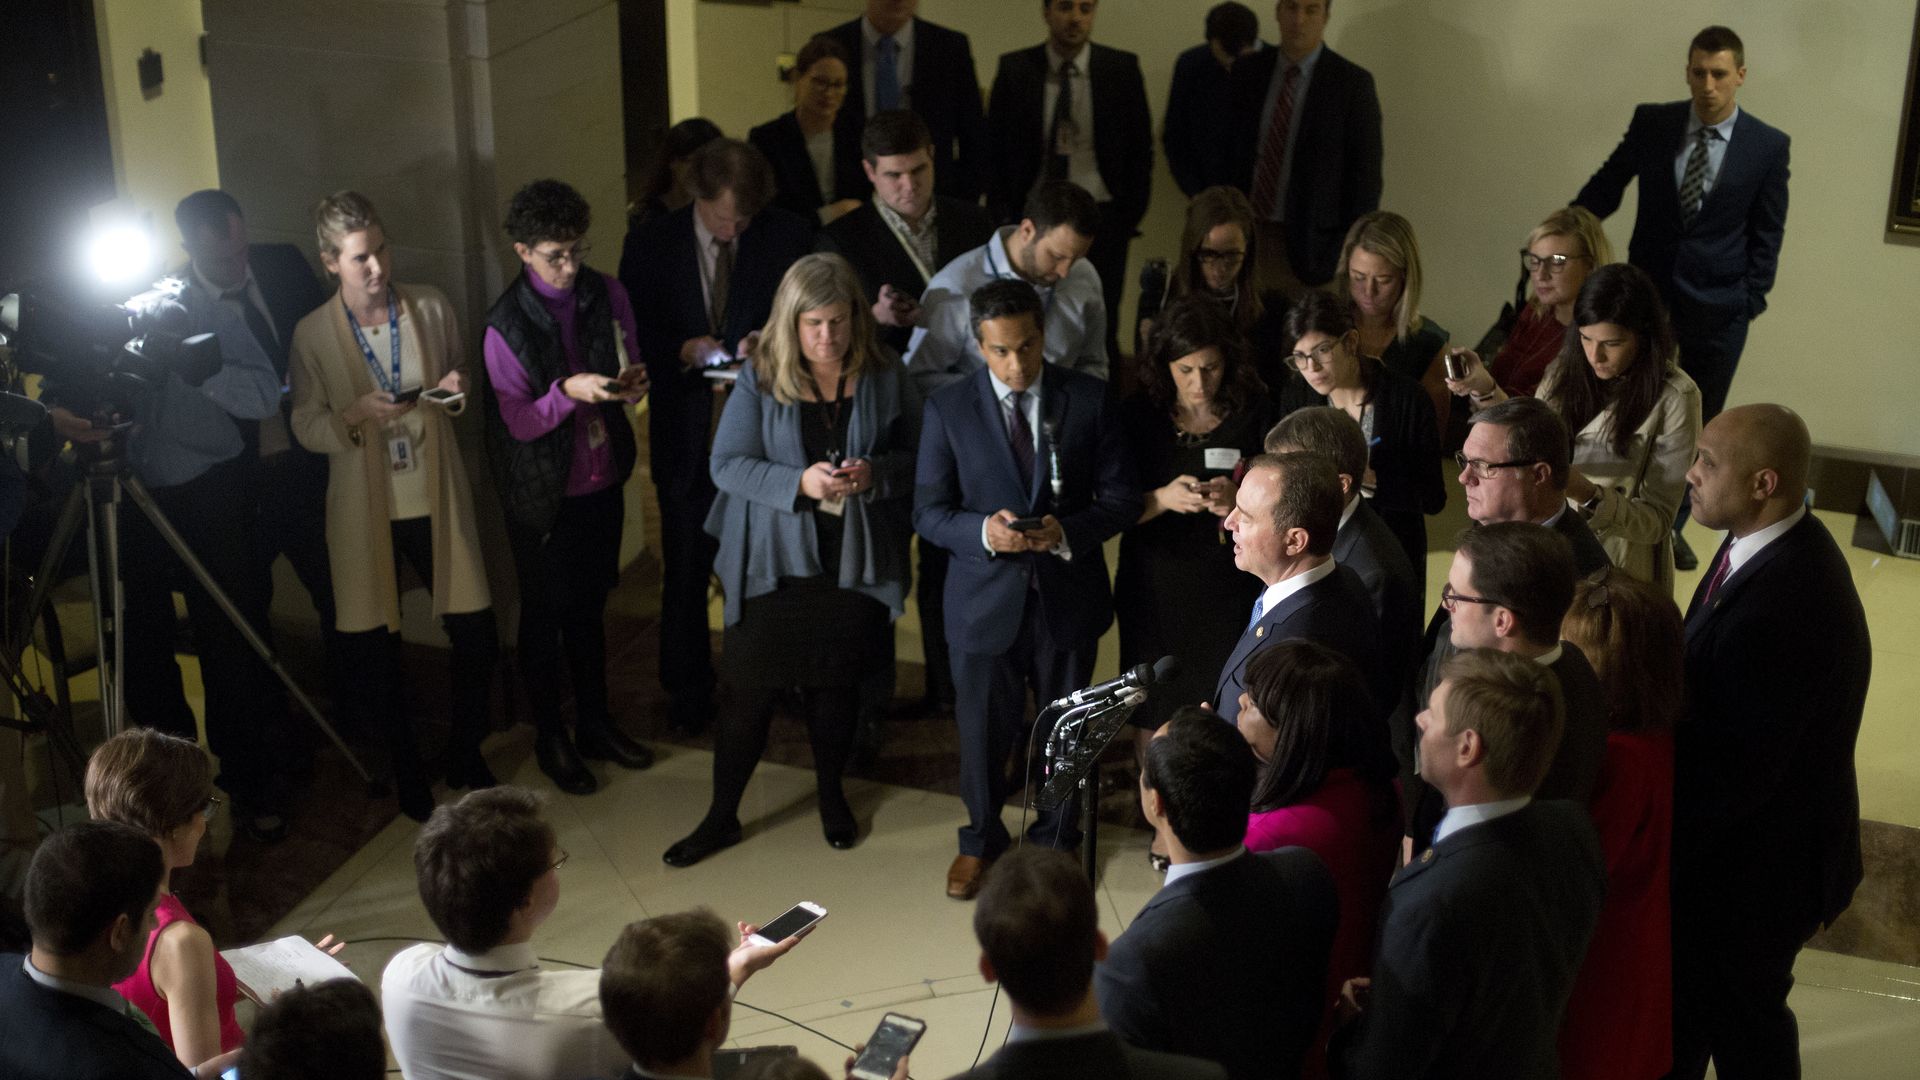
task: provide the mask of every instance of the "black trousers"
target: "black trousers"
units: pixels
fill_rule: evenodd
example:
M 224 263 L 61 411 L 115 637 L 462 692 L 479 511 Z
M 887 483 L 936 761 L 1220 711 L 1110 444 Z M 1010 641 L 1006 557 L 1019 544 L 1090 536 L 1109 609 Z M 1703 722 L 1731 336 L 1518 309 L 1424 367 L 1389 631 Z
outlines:
M 715 680 L 707 612 L 709 582 L 719 545 L 703 528 L 716 494 L 709 473 L 709 449 L 712 401 L 702 385 L 691 390 L 683 386 L 664 394 L 657 387 L 650 406 L 650 446 L 661 521 L 663 576 L 660 631 L 659 676 L 675 708 L 706 710 L 710 705 Z
M 1674 993 L 1673 1080 L 1700 1080 L 1710 1059 L 1721 1080 L 1797 1080 L 1801 1075 L 1797 1021 L 1787 1001 L 1793 982 L 1793 965 L 1799 951 L 1818 927 L 1815 920 L 1797 921 L 1776 908 L 1781 900 L 1764 882 L 1735 896 L 1717 888 L 1707 895 L 1689 896 L 1677 885 L 1683 868 L 1676 867 L 1673 932 Z
M 1106 315 L 1106 350 L 1110 365 L 1119 365 L 1122 359 L 1118 343 L 1118 332 L 1122 299 L 1126 286 L 1128 255 L 1134 229 L 1129 225 L 1114 221 L 1114 203 L 1100 203 L 1101 222 L 1087 257 L 1100 276 Z
M 716 726 L 712 801 L 706 817 L 709 822 L 729 825 L 736 821 L 740 802 L 768 742 L 773 711 L 785 690 L 781 689 L 728 684 L 724 706 Z M 799 692 L 814 759 L 817 789 L 823 813 L 845 806 L 841 782 L 854 745 L 860 693 L 857 686 L 803 687 Z
M 381 628 L 342 635 L 345 661 L 354 675 L 350 697 L 357 720 L 385 741 L 395 756 L 396 767 L 408 767 L 418 760 L 417 736 L 404 701 L 400 635 Z M 476 750 L 488 729 L 491 687 L 498 653 L 498 631 L 491 607 L 472 612 L 445 614 L 440 621 L 451 642 L 450 680 L 445 695 L 450 704 L 449 757 Z M 430 518 L 422 517 L 391 523 L 396 573 L 403 558 L 426 583 L 433 580 Z
M 1750 320 L 1743 315 L 1729 318 L 1724 314 L 1700 310 L 1681 300 L 1675 300 L 1673 307 L 1673 324 L 1683 370 L 1693 379 L 1701 393 L 1702 423 L 1709 422 L 1723 410 L 1748 335 Z M 1676 530 L 1690 517 L 1690 501 L 1683 498 L 1676 519 Z
M 550 531 L 543 537 L 517 525 L 509 528 L 521 599 L 518 645 L 521 668 L 536 725 L 543 731 L 561 727 L 562 668 L 570 672 L 574 695 L 576 724 L 584 731 L 603 730 L 609 721 L 604 615 L 607 599 L 617 580 L 619 551 L 624 520 L 624 496 L 617 484 L 589 494 L 564 498 Z
M 209 747 L 220 760 L 219 785 L 251 808 L 271 808 L 280 790 L 273 777 L 278 755 L 284 751 L 287 706 L 283 687 L 237 628 L 176 555 L 144 513 L 129 500 L 122 502 L 120 516 L 120 574 L 123 585 L 125 658 L 122 668 L 129 721 L 191 739 L 197 737 L 195 716 L 186 699 L 174 650 L 175 615 L 172 592 L 183 592 L 205 694 L 205 726 Z M 270 641 L 264 574 L 249 545 L 250 530 L 235 525 L 249 520 L 246 468 L 239 458 L 217 464 L 189 482 L 149 490 L 164 515 L 253 628 Z
M 320 626 L 328 691 L 336 703 L 344 703 L 349 677 L 342 654 L 341 636 L 337 628 L 332 577 L 325 535 L 325 494 L 328 481 L 328 463 L 325 457 L 297 446 L 268 458 L 256 459 L 248 469 L 254 511 L 252 545 L 267 591 L 267 606 L 271 610 L 273 563 L 284 554 L 313 605 Z
M 995 858 L 1010 846 L 1011 838 L 1001 817 L 1010 789 L 1006 772 L 1011 754 L 1020 751 L 1019 765 L 1024 769 L 1032 724 L 1026 719 L 1027 693 L 1030 688 L 1041 706 L 1089 683 L 1097 651 L 1097 640 L 1059 649 L 1047 636 L 1038 593 L 1029 589 L 1014 644 L 1003 654 L 984 654 L 955 649 L 951 652 L 959 739 L 961 793 L 970 821 L 959 830 L 959 854 Z M 1054 847 L 1071 848 L 1080 843 L 1076 798 L 1053 810 L 1038 813 L 1027 831 L 1028 840 Z
M 944 624 L 944 592 L 950 556 L 946 549 L 921 539 L 917 544 L 919 554 L 917 608 L 921 629 L 927 698 L 934 704 L 951 704 L 956 698 Z

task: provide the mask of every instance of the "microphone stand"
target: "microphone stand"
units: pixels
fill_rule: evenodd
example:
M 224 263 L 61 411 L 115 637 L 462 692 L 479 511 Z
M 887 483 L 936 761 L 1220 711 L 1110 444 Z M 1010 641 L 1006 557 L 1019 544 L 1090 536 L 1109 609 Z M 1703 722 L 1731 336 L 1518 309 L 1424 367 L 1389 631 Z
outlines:
M 1089 882 L 1097 884 L 1097 763 L 1130 714 L 1147 699 L 1146 690 L 1134 687 L 1077 706 L 1061 707 L 1057 702 L 1042 713 L 1035 723 L 1045 720 L 1047 713 L 1060 710 L 1047 739 L 1048 776 L 1035 804 L 1043 809 L 1060 806 L 1076 791 L 1081 798 L 1082 863 Z

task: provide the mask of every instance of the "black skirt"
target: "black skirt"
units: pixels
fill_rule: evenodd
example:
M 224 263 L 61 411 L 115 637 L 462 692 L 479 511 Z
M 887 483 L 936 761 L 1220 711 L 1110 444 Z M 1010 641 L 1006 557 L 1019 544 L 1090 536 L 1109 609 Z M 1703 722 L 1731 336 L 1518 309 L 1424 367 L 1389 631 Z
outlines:
M 784 578 L 773 592 L 744 600 L 740 619 L 723 633 L 722 672 L 729 683 L 743 689 L 844 687 L 856 684 L 886 660 L 886 645 L 891 626 L 887 605 L 862 593 L 840 588 L 825 576 L 806 578 Z

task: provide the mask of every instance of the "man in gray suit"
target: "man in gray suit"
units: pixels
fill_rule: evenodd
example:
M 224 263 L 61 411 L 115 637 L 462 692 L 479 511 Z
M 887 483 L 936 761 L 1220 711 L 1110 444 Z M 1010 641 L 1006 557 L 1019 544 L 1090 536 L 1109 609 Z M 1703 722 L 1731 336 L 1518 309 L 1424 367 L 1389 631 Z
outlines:
M 983 1064 L 961 1075 L 966 1080 L 1092 1080 L 1129 1076 L 1139 1080 L 1224 1080 L 1224 1071 L 1212 1062 L 1131 1047 L 1104 1026 L 1092 983 L 1095 963 L 1108 957 L 1108 940 L 1098 928 L 1098 912 L 1092 888 L 1076 860 L 1065 852 L 1035 846 L 1019 848 L 996 862 L 979 895 L 972 925 L 982 950 L 978 967 L 986 981 L 1000 983 L 1012 1005 L 1012 1024 L 1006 1044 Z

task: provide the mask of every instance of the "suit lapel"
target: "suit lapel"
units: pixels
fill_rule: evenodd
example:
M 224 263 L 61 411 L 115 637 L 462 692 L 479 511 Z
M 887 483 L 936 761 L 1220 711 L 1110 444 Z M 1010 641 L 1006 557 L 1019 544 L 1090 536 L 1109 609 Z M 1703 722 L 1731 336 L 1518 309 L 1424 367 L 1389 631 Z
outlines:
M 1706 578 L 1702 581 L 1689 608 L 1686 624 L 1686 638 L 1690 641 L 1710 623 L 1720 610 L 1737 597 L 1755 577 L 1764 572 L 1771 562 L 1790 556 L 1807 544 L 1813 529 L 1824 529 L 1809 511 L 1804 519 L 1752 557 L 1725 579 L 1710 602 L 1704 599 Z M 1722 551 L 1732 543 L 1730 538 L 1722 544 Z
M 994 459 L 1005 480 L 1021 492 L 1023 498 L 1030 497 L 1032 478 L 1021 478 L 1012 450 L 1010 433 L 1006 423 L 1004 406 L 996 397 L 996 389 L 984 366 L 978 374 L 979 391 L 974 400 L 983 432 L 995 449 L 988 451 L 988 455 Z
M 1242 632 L 1217 684 L 1214 704 L 1217 708 L 1226 689 L 1243 685 L 1240 675 L 1254 651 L 1275 639 L 1278 626 L 1310 601 L 1315 593 L 1332 575 L 1296 591 L 1269 611 L 1263 611 L 1258 622 Z
M 1747 115 L 1743 109 L 1735 121 L 1732 135 L 1727 142 L 1720 167 L 1703 199 L 1700 215 L 1701 219 L 1719 202 L 1730 196 L 1723 196 L 1723 192 L 1731 189 L 1730 181 L 1737 179 L 1748 167 L 1754 147 L 1754 135 Z

